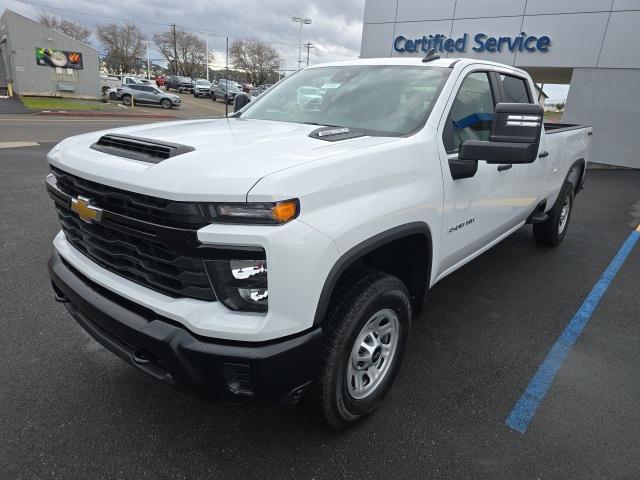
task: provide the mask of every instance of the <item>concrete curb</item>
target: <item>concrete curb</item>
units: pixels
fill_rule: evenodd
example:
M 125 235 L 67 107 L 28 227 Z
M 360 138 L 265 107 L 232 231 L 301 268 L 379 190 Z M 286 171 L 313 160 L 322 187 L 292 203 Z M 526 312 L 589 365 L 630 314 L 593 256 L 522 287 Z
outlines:
M 98 112 L 76 111 L 42 111 L 38 112 L 34 112 L 33 115 L 44 116 L 53 116 L 76 117 L 95 117 L 118 118 L 137 118 L 160 119 L 176 119 L 177 117 L 171 115 L 153 114 L 133 114 L 114 112 Z

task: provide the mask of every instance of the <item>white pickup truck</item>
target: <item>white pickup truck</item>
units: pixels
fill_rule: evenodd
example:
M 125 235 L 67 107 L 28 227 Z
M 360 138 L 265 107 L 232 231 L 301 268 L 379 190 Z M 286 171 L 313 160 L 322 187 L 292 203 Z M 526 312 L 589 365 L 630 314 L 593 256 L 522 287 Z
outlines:
M 441 59 L 433 55 L 421 59 L 367 59 L 313 66 L 291 75 L 229 118 L 158 123 L 86 134 L 64 140 L 48 153 L 47 187 L 62 225 L 48 266 L 56 297 L 98 342 L 146 373 L 166 383 L 206 397 L 233 403 L 295 404 L 305 396 L 330 425 L 344 429 L 372 412 L 392 385 L 404 355 L 412 320 L 417 318 L 429 287 L 530 222 L 537 243 L 556 246 L 565 237 L 575 197 L 583 185 L 592 132 L 590 127 L 543 124 L 543 109 L 534 102 L 534 83 L 525 71 L 496 63 L 467 59 Z M 299 95 L 312 88 L 316 95 Z

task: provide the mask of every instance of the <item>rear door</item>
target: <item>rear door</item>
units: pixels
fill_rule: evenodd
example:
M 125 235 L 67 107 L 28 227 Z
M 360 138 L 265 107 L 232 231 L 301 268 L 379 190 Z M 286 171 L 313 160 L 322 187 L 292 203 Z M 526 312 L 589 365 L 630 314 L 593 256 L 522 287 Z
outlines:
M 513 214 L 517 220 L 525 220 L 537 206 L 542 199 L 546 190 L 545 185 L 547 170 L 551 165 L 551 158 L 548 154 L 548 145 L 546 136 L 543 129 L 540 141 L 539 156 L 532 164 L 513 164 L 510 169 L 510 182 L 505 186 L 508 190 L 507 195 L 513 207 Z M 534 87 L 528 78 L 506 68 L 496 67 L 497 82 L 500 89 L 500 102 L 509 103 L 528 103 L 535 104 Z
M 494 114 L 494 108 L 500 97 L 500 87 L 492 68 L 485 66 L 468 66 L 460 75 L 440 121 L 438 132 L 444 191 L 443 218 L 439 272 L 440 278 L 450 272 L 456 265 L 469 259 L 514 227 L 516 223 L 512 203 L 512 190 L 510 185 L 513 175 L 512 169 L 488 164 L 482 161 L 477 162 L 477 172 L 469 178 L 454 179 L 451 165 L 457 161 L 460 143 L 470 139 L 489 140 Z

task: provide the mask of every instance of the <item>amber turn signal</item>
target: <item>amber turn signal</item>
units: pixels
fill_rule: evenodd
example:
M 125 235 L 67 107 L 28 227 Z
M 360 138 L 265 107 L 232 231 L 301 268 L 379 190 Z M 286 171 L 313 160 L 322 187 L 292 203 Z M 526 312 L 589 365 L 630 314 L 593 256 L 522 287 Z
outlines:
M 276 203 L 272 210 L 272 216 L 275 221 L 280 224 L 285 223 L 293 219 L 297 216 L 298 212 L 298 204 L 297 200 L 287 200 L 289 201 L 280 202 Z

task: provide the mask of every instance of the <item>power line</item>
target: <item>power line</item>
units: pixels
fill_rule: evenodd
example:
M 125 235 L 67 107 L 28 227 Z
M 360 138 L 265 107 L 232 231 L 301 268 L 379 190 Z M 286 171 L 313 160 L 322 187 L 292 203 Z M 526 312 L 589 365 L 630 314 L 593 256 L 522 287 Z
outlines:
M 134 21 L 137 23 L 141 23 L 160 26 L 171 26 L 171 24 L 167 24 L 154 22 L 145 21 L 130 17 L 131 18 L 115 17 L 106 15 L 83 12 L 77 10 L 69 9 L 58 7 L 54 7 L 47 5 L 39 3 L 22 0 L 13 0 L 19 3 L 39 7 L 50 10 L 55 10 L 67 12 L 79 15 L 89 16 L 93 17 L 109 19 L 114 20 L 118 20 L 127 22 Z

